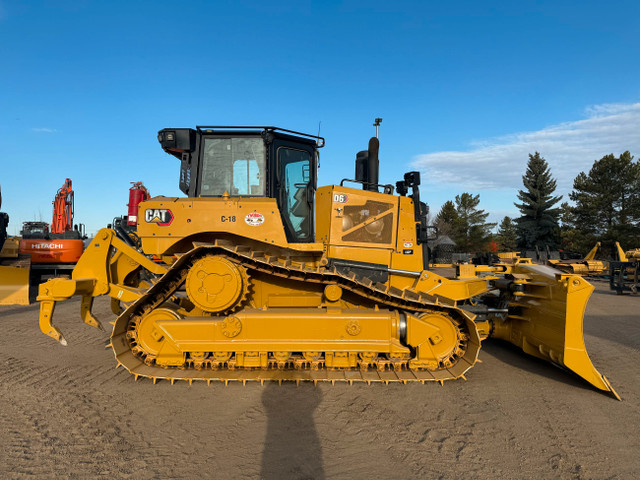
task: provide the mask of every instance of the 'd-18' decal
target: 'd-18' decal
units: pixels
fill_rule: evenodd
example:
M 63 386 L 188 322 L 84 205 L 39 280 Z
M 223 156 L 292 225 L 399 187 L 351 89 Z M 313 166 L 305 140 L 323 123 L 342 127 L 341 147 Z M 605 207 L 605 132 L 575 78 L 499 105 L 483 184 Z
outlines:
M 174 217 L 170 209 L 146 209 L 144 217 L 147 223 L 155 223 L 159 226 L 166 226 L 170 225 L 174 218 Z

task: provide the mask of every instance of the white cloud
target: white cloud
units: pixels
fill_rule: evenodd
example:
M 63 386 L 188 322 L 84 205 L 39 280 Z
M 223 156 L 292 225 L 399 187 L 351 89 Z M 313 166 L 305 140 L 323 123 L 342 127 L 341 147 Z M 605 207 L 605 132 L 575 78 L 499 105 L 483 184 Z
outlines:
M 439 152 L 418 155 L 413 162 L 414 167 L 427 174 L 423 176 L 428 184 L 430 179 L 441 185 L 446 184 L 473 191 L 521 188 L 522 184 L 521 178 L 525 171 L 529 153 L 539 152 L 548 161 L 553 177 L 557 179 L 558 193 L 565 195 L 572 190 L 573 180 L 580 171 L 588 171 L 596 160 L 607 154 L 618 155 L 626 150 L 637 156 L 640 152 L 640 103 L 628 104 L 606 104 L 587 107 L 585 119 L 553 125 L 538 131 L 517 133 L 473 143 L 471 151 L 459 151 Z
M 30 129 L 34 132 L 39 133 L 56 133 L 57 131 L 57 129 L 48 128 L 44 127 L 40 127 L 42 128 L 34 128 Z

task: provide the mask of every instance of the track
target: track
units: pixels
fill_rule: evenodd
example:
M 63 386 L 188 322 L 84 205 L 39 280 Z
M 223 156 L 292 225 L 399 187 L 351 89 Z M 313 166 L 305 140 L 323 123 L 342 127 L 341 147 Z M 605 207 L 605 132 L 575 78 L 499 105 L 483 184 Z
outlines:
M 368 279 L 358 278 L 353 274 L 348 276 L 314 262 L 297 261 L 285 250 L 274 250 L 268 254 L 254 251 L 249 247 L 218 239 L 215 243 L 200 243 L 176 261 L 165 275 L 156 281 L 148 291 L 121 314 L 115 322 L 111 343 L 118 364 L 123 366 L 137 378 L 141 376 L 153 379 L 181 380 L 190 382 L 194 380 L 227 382 L 267 381 L 358 382 L 372 383 L 444 381 L 463 377 L 465 372 L 475 364 L 480 346 L 478 333 L 469 314 L 452 306 L 444 305 L 434 297 L 409 290 L 402 290 L 375 283 Z M 250 273 L 259 272 L 284 279 L 321 285 L 336 285 L 367 302 L 377 305 L 384 309 L 410 312 L 414 314 L 437 313 L 449 318 L 458 331 L 459 347 L 451 358 L 434 369 L 412 368 L 408 359 L 401 361 L 381 357 L 355 368 L 326 368 L 321 359 L 310 360 L 301 353 L 295 354 L 285 362 L 269 361 L 269 368 L 233 368 L 233 360 L 225 362 L 195 362 L 186 360 L 183 364 L 172 368 L 156 365 L 152 354 L 144 350 L 137 340 L 138 329 L 142 317 L 167 303 L 184 282 L 190 267 L 206 255 L 220 256 L 244 267 Z

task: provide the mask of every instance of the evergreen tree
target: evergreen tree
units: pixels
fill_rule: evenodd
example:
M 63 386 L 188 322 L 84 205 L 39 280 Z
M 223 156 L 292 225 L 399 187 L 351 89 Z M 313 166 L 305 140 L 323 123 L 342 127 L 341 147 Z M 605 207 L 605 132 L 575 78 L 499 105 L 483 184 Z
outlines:
M 526 249 L 533 249 L 537 246 L 543 249 L 547 244 L 552 248 L 558 248 L 559 226 L 558 221 L 560 213 L 560 208 L 552 208 L 563 196 L 552 196 L 556 188 L 556 182 L 552 177 L 547 162 L 537 151 L 534 155 L 529 154 L 529 159 L 526 172 L 522 178 L 525 189 L 518 192 L 518 199 L 523 203 L 514 203 L 522 215 L 516 220 L 518 245 Z
M 568 252 L 578 252 L 585 253 L 589 250 L 584 250 L 584 246 L 592 240 L 586 240 L 587 236 L 585 236 L 582 230 L 577 228 L 574 223 L 575 215 L 573 209 L 568 202 L 563 202 L 561 205 L 561 213 L 560 220 L 561 224 L 560 228 L 561 244 L 562 249 Z M 589 236 L 593 239 L 596 237 Z
M 454 204 L 452 201 L 447 201 L 441 208 L 434 221 L 434 225 L 437 227 L 439 235 L 455 236 L 454 229 L 460 221 Z
M 491 235 L 490 230 L 495 227 L 496 223 L 486 223 L 486 219 L 490 213 L 478 209 L 479 201 L 479 195 L 473 195 L 465 192 L 455 197 L 456 211 L 458 218 L 454 223 L 454 235 L 453 239 L 457 244 L 459 250 L 472 252 L 485 251 L 489 248 L 486 245 Z
M 576 205 L 566 207 L 563 217 L 563 238 L 571 237 L 577 250 L 583 253 L 592 247 L 595 241 L 601 241 L 605 254 L 612 254 L 612 245 L 617 241 L 629 245 L 637 245 L 640 234 L 640 163 L 635 161 L 628 150 L 618 157 L 611 154 L 595 161 L 588 174 L 581 172 L 574 180 L 573 190 L 569 196 Z
M 496 239 L 498 243 L 498 249 L 502 252 L 512 252 L 516 250 L 517 246 L 517 230 L 515 225 L 511 218 L 507 216 L 505 216 L 500 224 L 497 234 Z

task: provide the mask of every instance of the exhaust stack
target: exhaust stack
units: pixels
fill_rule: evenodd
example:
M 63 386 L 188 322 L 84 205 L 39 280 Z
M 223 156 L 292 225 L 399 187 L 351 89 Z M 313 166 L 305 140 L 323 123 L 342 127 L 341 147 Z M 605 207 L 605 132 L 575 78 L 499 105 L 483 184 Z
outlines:
M 363 190 L 372 191 L 378 191 L 379 175 L 379 128 L 382 118 L 376 118 L 374 125 L 376 128 L 376 136 L 370 138 L 368 146 L 368 150 L 358 152 L 356 156 L 356 180 L 363 183 Z

